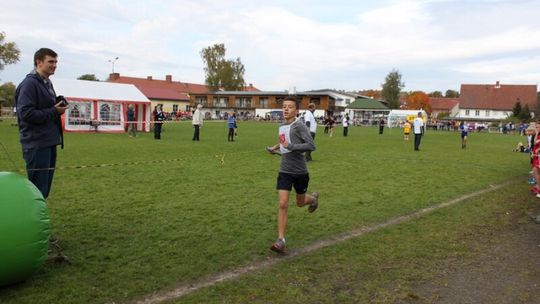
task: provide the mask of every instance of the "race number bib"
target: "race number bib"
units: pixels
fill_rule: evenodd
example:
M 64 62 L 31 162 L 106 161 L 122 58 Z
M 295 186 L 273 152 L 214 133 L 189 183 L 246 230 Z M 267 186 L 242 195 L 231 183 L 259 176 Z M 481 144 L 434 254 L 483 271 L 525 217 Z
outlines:
M 280 126 L 279 131 L 279 135 L 280 151 L 282 154 L 291 152 L 291 151 L 283 146 L 284 143 L 286 142 L 290 143 L 290 129 L 292 124 L 288 124 L 290 125 L 284 125 Z

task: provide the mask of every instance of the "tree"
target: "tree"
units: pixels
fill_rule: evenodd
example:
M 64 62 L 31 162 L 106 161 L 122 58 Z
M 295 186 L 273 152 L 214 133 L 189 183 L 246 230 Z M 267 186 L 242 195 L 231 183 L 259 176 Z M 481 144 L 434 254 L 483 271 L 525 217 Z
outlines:
M 517 118 L 519 118 L 522 111 L 522 107 L 520 102 L 518 102 L 520 101 L 516 102 L 513 108 L 512 113 L 513 111 L 513 116 Z
M 226 49 L 224 44 L 215 44 L 212 46 L 202 49 L 200 53 L 205 65 L 204 69 L 206 76 L 205 83 L 209 86 L 211 90 L 217 90 L 221 88 L 230 91 L 241 90 L 245 87 L 244 75 L 245 69 L 239 58 L 232 60 L 226 60 L 225 57 Z
M 84 74 L 80 76 L 76 79 L 81 80 L 96 81 L 100 81 L 100 80 L 96 78 L 95 74 Z
M 359 91 L 359 94 L 370 97 L 374 99 L 378 100 L 382 98 L 380 90 L 376 90 L 371 89 L 367 90 Z
M 417 91 L 410 93 L 407 98 L 407 103 L 406 107 L 407 109 L 416 110 L 422 109 L 426 111 L 428 114 L 431 113 L 431 107 L 429 101 L 429 96 L 425 93 L 421 91 Z
M 458 91 L 452 90 L 451 91 L 450 89 L 446 91 L 445 96 L 447 98 L 458 98 L 460 94 L 459 93 Z
M 531 112 L 529 108 L 528 104 L 525 104 L 525 105 L 522 109 L 518 117 L 522 121 L 527 121 L 531 119 Z
M 4 42 L 5 37 L 5 33 L 4 32 L 0 32 L 0 71 L 4 69 L 5 65 L 12 64 L 13 64 L 19 61 L 20 50 L 18 49 L 17 45 L 13 42 Z
M 385 101 L 386 100 L 388 104 L 391 109 L 398 109 L 400 105 L 399 102 L 399 95 L 401 91 L 405 84 L 401 82 L 401 75 L 397 69 L 392 69 L 392 71 L 386 76 L 384 85 L 382 83 L 382 89 L 381 94 Z
M 430 97 L 440 98 L 444 96 L 443 95 L 441 91 L 434 91 L 430 93 L 427 95 Z
M 15 94 L 16 86 L 12 82 L 8 82 L 3 84 L 0 86 L 0 103 L 4 106 L 13 106 L 15 103 Z

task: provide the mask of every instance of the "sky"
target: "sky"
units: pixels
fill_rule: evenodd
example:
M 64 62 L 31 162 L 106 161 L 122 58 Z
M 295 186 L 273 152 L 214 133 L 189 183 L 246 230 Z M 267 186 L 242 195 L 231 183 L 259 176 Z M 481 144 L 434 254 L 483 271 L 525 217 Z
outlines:
M 405 91 L 434 91 L 459 90 L 461 84 L 494 84 L 497 80 L 502 84 L 538 84 L 540 77 L 540 0 L 471 0 L 382 0 L 378 1 L 320 0 L 281 0 L 273 1 L 239 0 L 218 1 L 210 0 L 151 1 L 135 0 L 42 1 L 32 0 L 3 0 L 0 13 L 0 30 L 6 34 L 6 41 L 16 43 L 21 51 L 20 61 L 0 71 L 0 83 L 11 82 L 18 84 L 33 67 L 33 53 L 41 47 L 51 48 L 59 54 L 59 64 L 54 77 L 74 79 L 84 74 L 95 74 L 98 79 L 105 80 L 113 70 L 124 76 L 161 79 L 170 74 L 176 81 L 204 83 L 204 68 L 200 53 L 202 49 L 217 43 L 225 43 L 227 59 L 239 58 L 245 67 L 244 80 L 265 91 L 332 89 L 352 91 L 380 88 L 386 77 L 394 68 L 401 73 Z

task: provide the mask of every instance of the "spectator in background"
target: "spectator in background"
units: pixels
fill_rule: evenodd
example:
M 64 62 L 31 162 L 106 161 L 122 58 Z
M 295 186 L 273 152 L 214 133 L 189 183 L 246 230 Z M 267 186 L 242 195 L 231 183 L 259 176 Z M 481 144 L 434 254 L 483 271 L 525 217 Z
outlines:
M 463 121 L 460 123 L 461 139 L 461 145 L 462 149 L 464 149 L 466 148 L 468 135 L 469 128 L 468 124 Z
M 231 114 L 233 115 L 229 115 L 227 119 L 228 123 L 228 141 L 233 143 L 235 134 L 236 126 L 236 114 L 234 113 Z
M 347 115 L 346 113 L 342 120 L 343 130 L 343 136 L 346 137 L 348 136 L 349 118 L 348 113 Z
M 134 107 L 131 103 L 128 107 L 127 113 L 128 129 L 128 133 L 129 137 L 136 137 L 136 125 L 135 120 L 136 122 L 135 115 Z
M 314 141 L 316 134 L 317 127 L 317 123 L 314 116 L 314 112 L 316 107 L 314 103 L 310 103 L 308 106 L 308 109 L 305 114 L 305 123 L 309 130 L 311 136 L 313 140 Z M 311 152 L 313 152 L 309 150 L 305 152 L 306 162 L 312 161 Z
M 192 140 L 193 141 L 199 141 L 200 131 L 201 126 L 202 128 L 204 118 L 204 114 L 202 112 L 202 108 L 203 108 L 202 104 L 197 104 L 197 108 L 193 114 L 192 120 L 192 124 L 194 129 L 194 134 Z
M 162 106 L 160 105 L 156 105 L 154 111 L 153 110 L 154 122 L 154 138 L 160 140 L 161 138 L 161 134 L 163 122 L 165 119 L 165 115 L 162 110 Z
M 384 131 L 384 127 L 385 123 L 384 117 L 383 119 L 382 116 L 379 122 L 379 135 L 382 135 Z
M 409 139 L 409 135 L 411 130 L 411 126 L 410 122 L 406 119 L 405 118 L 405 122 L 403 126 L 404 138 L 404 140 L 408 141 Z
M 424 130 L 424 125 L 422 117 L 422 112 L 418 112 L 418 115 L 413 122 L 413 130 L 415 137 L 414 146 L 414 150 L 419 152 L 419 148 Z

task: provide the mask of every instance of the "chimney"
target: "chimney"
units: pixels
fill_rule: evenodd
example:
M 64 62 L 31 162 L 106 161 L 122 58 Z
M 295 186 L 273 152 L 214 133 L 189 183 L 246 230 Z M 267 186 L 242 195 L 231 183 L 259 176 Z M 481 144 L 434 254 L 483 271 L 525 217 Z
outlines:
M 152 76 L 147 76 L 147 80 L 152 80 Z
M 109 77 L 109 81 L 113 81 L 119 79 L 120 75 L 119 73 L 110 73 Z
M 172 75 L 166 75 L 166 81 L 168 82 L 172 82 Z
M 496 82 L 495 88 L 500 88 L 500 83 L 501 82 L 497 81 Z

